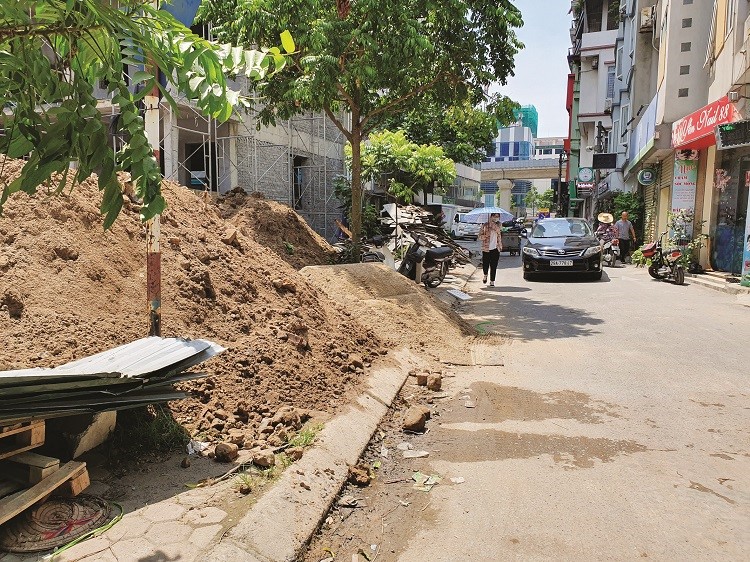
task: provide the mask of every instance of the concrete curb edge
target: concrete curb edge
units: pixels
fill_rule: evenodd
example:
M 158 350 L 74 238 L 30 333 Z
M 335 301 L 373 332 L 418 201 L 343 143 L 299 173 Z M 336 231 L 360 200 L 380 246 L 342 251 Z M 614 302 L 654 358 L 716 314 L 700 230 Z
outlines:
M 346 410 L 328 423 L 319 435 L 315 446 L 308 450 L 302 459 L 285 470 L 280 478 L 239 521 L 236 525 L 229 529 L 219 543 L 211 550 L 205 553 L 206 559 L 215 562 L 292 562 L 297 559 L 316 531 L 348 478 L 348 466 L 356 463 L 408 377 L 408 371 L 419 365 L 420 359 L 406 350 L 399 350 L 388 354 L 391 364 L 377 369 L 369 376 L 368 386 Z

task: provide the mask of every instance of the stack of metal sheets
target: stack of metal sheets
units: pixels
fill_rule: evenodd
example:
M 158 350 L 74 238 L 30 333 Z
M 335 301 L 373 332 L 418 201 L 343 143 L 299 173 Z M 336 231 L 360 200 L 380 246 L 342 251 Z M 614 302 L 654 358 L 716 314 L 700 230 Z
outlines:
M 149 337 L 51 369 L 40 368 L 6 371 L 0 371 L 0 425 L 75 414 L 120 409 L 184 398 L 186 394 L 174 388 L 173 384 L 203 377 L 205 373 L 185 371 L 224 351 L 223 347 L 209 341 L 172 338 Z

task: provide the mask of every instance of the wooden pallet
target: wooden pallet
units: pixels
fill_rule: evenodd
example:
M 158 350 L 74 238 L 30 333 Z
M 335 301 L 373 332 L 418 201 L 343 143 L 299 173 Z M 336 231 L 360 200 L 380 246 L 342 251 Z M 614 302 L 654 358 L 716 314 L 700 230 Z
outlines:
M 36 421 L 26 422 L 0 428 L 0 459 L 4 459 L 40 446 L 44 444 L 45 436 L 45 420 L 38 420 Z
M 21 452 L 0 462 L 0 472 L 7 478 L 18 482 L 26 486 L 36 484 L 59 469 L 60 465 L 59 459 L 41 455 L 33 452 Z
M 4 523 L 35 504 L 43 502 L 54 493 L 71 496 L 76 496 L 88 486 L 90 482 L 85 462 L 70 461 L 59 468 L 29 488 L 22 490 L 0 499 L 0 524 Z

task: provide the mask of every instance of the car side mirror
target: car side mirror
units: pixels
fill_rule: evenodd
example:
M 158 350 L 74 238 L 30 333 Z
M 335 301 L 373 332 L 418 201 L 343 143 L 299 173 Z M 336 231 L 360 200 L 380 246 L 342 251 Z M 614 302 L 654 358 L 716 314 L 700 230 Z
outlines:
M 522 238 L 528 238 L 528 232 L 526 228 L 522 229 L 520 234 Z

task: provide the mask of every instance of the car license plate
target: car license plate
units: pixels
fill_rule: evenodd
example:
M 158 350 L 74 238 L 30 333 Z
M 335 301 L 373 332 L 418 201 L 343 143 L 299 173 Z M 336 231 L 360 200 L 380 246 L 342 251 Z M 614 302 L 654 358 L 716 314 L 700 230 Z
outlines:
M 571 260 L 551 260 L 550 265 L 553 267 L 572 267 L 573 265 L 573 261 Z

